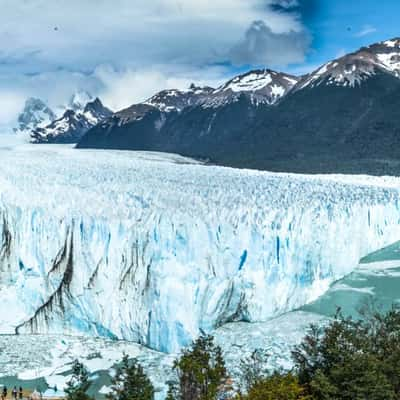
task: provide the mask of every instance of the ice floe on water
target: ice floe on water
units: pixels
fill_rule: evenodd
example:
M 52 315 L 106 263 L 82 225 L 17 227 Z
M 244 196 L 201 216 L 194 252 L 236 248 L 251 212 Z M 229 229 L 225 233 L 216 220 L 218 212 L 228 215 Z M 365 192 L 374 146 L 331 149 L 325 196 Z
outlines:
M 98 338 L 43 335 L 0 336 L 0 384 L 3 377 L 13 377 L 20 380 L 25 387 L 27 381 L 32 390 L 36 387 L 42 391 L 48 390 L 47 395 L 51 395 L 51 391 L 55 385 L 58 389 L 55 394 L 59 396 L 71 376 L 71 368 L 74 360 L 79 359 L 86 366 L 90 373 L 90 378 L 94 383 L 94 389 L 95 393 L 110 384 L 113 368 L 122 358 L 125 353 L 132 357 L 137 357 L 151 378 L 158 393 L 162 394 L 166 381 L 171 374 L 171 368 L 174 356 L 156 352 L 134 343 L 115 341 Z M 39 379 L 44 377 L 46 385 Z

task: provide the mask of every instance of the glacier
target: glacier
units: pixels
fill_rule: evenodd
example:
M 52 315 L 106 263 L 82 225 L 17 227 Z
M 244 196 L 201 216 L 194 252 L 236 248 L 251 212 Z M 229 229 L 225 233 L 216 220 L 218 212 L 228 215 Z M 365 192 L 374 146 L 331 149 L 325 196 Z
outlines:
M 74 149 L 68 146 L 48 145 L 5 144 L 0 140 L 0 305 L 0 333 L 85 335 L 128 340 L 165 353 L 177 352 L 201 332 L 211 332 L 233 322 L 263 322 L 309 303 L 325 293 L 332 283 L 353 271 L 362 257 L 398 240 L 400 236 L 399 178 L 348 176 L 311 176 L 242 170 L 206 165 L 183 157 L 165 154 Z

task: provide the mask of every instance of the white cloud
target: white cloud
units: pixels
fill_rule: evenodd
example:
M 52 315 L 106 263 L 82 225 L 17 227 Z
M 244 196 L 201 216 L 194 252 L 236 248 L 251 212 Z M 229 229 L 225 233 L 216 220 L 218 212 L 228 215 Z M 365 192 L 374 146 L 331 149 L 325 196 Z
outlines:
M 271 66 L 277 66 L 286 65 L 294 63 L 300 63 L 304 61 L 306 53 L 310 45 L 311 39 L 308 33 L 304 31 L 297 32 L 293 30 L 288 32 L 278 34 L 273 32 L 263 21 L 255 21 L 247 31 L 243 40 L 242 40 L 231 49 L 230 56 L 233 61 L 239 64 L 244 64 L 248 63 L 255 64 L 265 64 Z
M 16 121 L 16 117 L 19 111 L 23 108 L 25 97 L 19 93 L 4 91 L 0 91 L 0 129 L 2 133 L 4 132 L 11 131 L 14 126 Z
M 374 27 L 370 25 L 365 25 L 359 32 L 355 33 L 354 37 L 363 37 L 371 34 L 377 32 L 377 29 Z
M 149 96 L 165 87 L 182 87 L 193 81 L 215 84 L 231 74 L 228 68 L 218 68 L 213 65 L 264 63 L 278 67 L 301 60 L 307 48 L 307 42 L 302 40 L 306 34 L 298 15 L 288 10 L 298 2 L 294 0 L 281 0 L 281 6 L 288 11 L 274 9 L 271 4 L 279 4 L 278 0 L 11 0 L 0 0 L 0 90 L 44 98 L 52 105 L 65 101 L 75 90 L 87 90 L 94 94 L 101 94 L 110 105 L 117 109 Z M 273 39 L 272 44 L 279 44 L 279 51 L 271 52 L 271 41 L 267 41 L 265 36 L 257 41 L 263 51 L 255 58 L 257 52 L 245 50 L 249 27 L 254 26 L 254 21 L 260 21 Z M 290 38 L 297 39 L 293 47 Z
M 97 93 L 107 106 L 114 110 L 118 110 L 146 100 L 161 89 L 187 89 L 191 83 L 215 87 L 221 84 L 224 80 L 226 76 L 226 69 L 219 67 L 206 68 L 207 70 L 178 68 L 171 72 L 170 67 L 163 65 L 154 66 L 150 68 L 142 69 L 129 69 L 117 70 L 109 65 L 102 65 L 95 69 L 94 75 L 101 83 L 101 89 Z
M 273 0 L 116 0 L 31 0 L 27 1 L 1 0 L 0 31 L 3 52 L 6 58 L 19 57 L 20 59 L 29 58 L 30 64 L 42 68 L 47 65 L 79 66 L 83 68 L 93 68 L 93 63 L 100 64 L 112 61 L 123 65 L 127 63 L 146 64 L 150 61 L 155 62 L 175 61 L 191 63 L 209 61 L 216 61 L 225 54 L 227 50 L 239 40 L 253 21 L 262 19 L 275 35 L 303 29 L 295 14 L 272 11 L 268 6 Z

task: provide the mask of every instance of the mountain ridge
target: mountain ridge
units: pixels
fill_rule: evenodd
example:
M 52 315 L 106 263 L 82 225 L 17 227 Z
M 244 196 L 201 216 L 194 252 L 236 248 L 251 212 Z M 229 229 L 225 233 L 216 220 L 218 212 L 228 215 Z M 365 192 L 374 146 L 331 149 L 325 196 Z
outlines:
M 102 103 L 99 98 L 92 99 L 88 96 L 89 102 L 85 103 L 86 99 L 82 102 L 75 100 L 75 96 L 71 101 L 71 107 L 67 108 L 60 118 L 55 119 L 45 126 L 38 126 L 30 132 L 31 143 L 77 143 L 87 131 L 103 120 L 111 116 L 112 112 L 106 107 Z
M 400 39 L 396 38 L 365 47 L 323 65 L 306 76 L 297 78 L 266 69 L 251 71 L 234 78 L 195 102 L 168 112 L 159 107 L 147 108 L 148 104 L 133 105 L 126 113 L 142 111 L 136 118 L 121 118 L 121 113 L 115 114 L 87 132 L 78 145 L 79 149 L 90 147 L 135 150 L 166 151 L 209 160 L 213 163 L 242 168 L 265 169 L 284 172 L 335 173 L 400 174 L 399 155 L 396 150 L 400 142 L 400 118 L 395 108 L 400 104 Z M 288 81 L 288 86 L 279 89 L 277 82 Z

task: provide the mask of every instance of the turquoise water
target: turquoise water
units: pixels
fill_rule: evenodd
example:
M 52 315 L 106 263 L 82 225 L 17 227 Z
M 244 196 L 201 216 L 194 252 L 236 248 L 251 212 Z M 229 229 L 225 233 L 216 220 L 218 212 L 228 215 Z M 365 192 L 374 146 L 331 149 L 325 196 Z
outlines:
M 400 260 L 400 240 L 399 242 L 395 242 L 395 243 L 382 249 L 370 254 L 359 261 L 363 264 L 368 263 L 387 261 L 392 260 Z
M 14 376 L 10 376 L 6 377 L 0 377 L 0 387 L 5 386 L 11 391 L 14 386 L 22 386 L 24 390 L 32 391 L 36 390 L 43 393 L 49 388 L 44 378 L 42 378 L 31 380 L 21 380 Z M 109 386 L 111 383 L 111 379 L 110 375 L 108 371 L 97 371 L 93 374 L 91 376 L 92 385 L 88 391 L 88 394 L 93 397 L 100 400 L 105 399 L 105 395 L 98 392 L 104 385 Z M 67 370 L 66 375 L 68 375 L 72 372 Z
M 7 386 L 9 393 L 15 385 L 17 387 L 21 386 L 26 390 L 32 391 L 36 389 L 43 392 L 47 389 L 47 385 L 45 379 L 43 378 L 32 380 L 20 380 L 16 377 L 8 376 L 10 377 L 1 377 L 0 380 L 0 387 Z
M 314 302 L 301 308 L 301 310 L 329 316 L 333 316 L 339 307 L 343 314 L 347 316 L 360 317 L 365 308 L 376 309 L 384 311 L 400 302 L 400 242 L 397 242 L 392 245 L 373 253 L 362 259 L 359 266 L 354 272 L 332 285 L 328 292 Z

